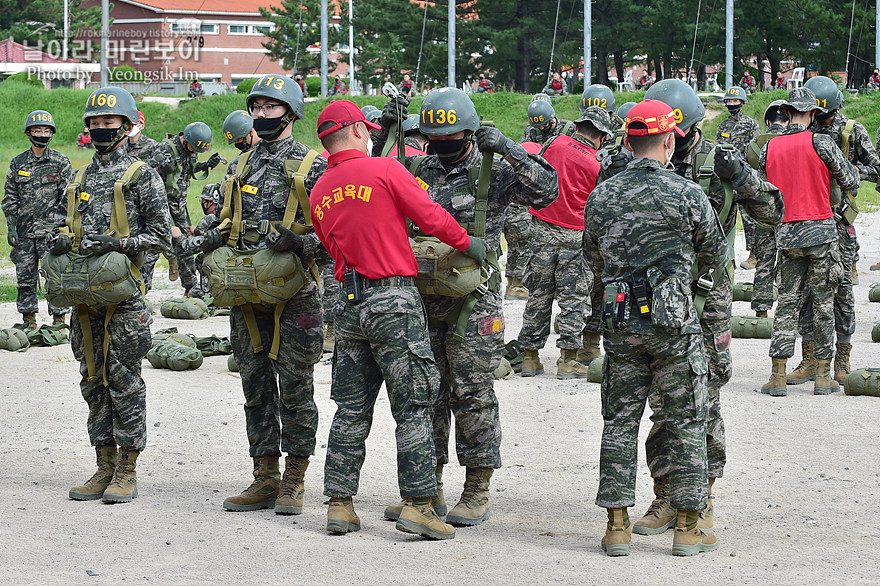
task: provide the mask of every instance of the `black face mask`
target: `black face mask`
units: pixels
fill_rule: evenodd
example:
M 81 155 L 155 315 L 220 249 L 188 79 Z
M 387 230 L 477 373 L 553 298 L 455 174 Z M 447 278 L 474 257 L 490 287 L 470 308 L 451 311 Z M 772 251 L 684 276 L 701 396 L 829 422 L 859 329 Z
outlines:
M 246 138 L 242 140 L 234 143 L 235 147 L 242 152 L 244 152 L 249 149 L 251 145 L 247 139 L 248 138 Z
M 51 140 L 52 136 L 38 136 L 28 135 L 30 140 L 35 147 L 40 148 L 44 148 L 48 145 Z
M 687 152 L 693 145 L 696 139 L 697 134 L 694 126 L 692 127 L 684 137 L 675 136 L 675 153 Z
M 430 144 L 433 152 L 437 154 L 441 161 L 446 163 L 455 161 L 461 158 L 469 143 L 469 137 L 464 137 L 460 139 L 448 140 L 431 140 Z
M 98 153 L 105 153 L 111 151 L 124 138 L 127 131 L 124 126 L 115 128 L 95 128 L 90 130 L 90 134 L 92 139 L 92 143 Z
M 830 119 L 834 118 L 837 112 L 836 110 L 832 110 L 823 114 L 819 113 L 816 114 L 815 119 L 820 122 L 824 122 Z
M 743 106 L 741 105 L 727 105 L 726 107 L 731 116 L 735 116 L 736 115 L 741 111 Z
M 282 116 L 274 118 L 254 118 L 253 123 L 254 130 L 261 139 L 268 141 L 272 141 L 276 139 L 280 136 L 291 121 L 291 116 L 289 112 Z

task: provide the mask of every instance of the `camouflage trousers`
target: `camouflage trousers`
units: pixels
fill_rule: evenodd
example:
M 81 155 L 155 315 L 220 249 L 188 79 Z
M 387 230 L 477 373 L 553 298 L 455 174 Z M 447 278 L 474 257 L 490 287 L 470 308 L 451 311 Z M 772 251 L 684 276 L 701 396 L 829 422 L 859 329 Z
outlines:
M 143 298 L 139 293 L 130 299 L 118 305 L 108 323 L 109 346 L 107 357 L 103 354 L 106 308 L 88 310 L 97 379 L 89 382 L 83 331 L 77 315 L 72 316 L 70 339 L 73 354 L 80 363 L 80 389 L 89 409 L 87 428 L 91 444 L 95 446 L 106 446 L 117 445 L 126 449 L 142 451 L 146 444 L 146 387 L 141 375 L 141 365 L 150 348 L 151 340 L 150 324 L 152 320 Z M 108 385 L 104 386 L 102 374 L 106 364 Z
M 152 283 L 155 266 L 159 258 L 160 252 L 151 250 L 145 253 L 145 260 L 143 265 L 141 268 L 141 274 L 144 281 L 145 290 L 149 292 L 152 288 Z
M 321 291 L 321 297 L 323 309 L 323 319 L 325 323 L 333 322 L 335 318 L 335 314 L 334 307 L 337 301 L 340 289 L 340 283 L 334 278 L 335 263 L 331 261 L 321 266 L 320 271 L 322 284 Z
M 774 305 L 773 292 L 776 281 L 777 271 L 777 260 L 778 256 L 774 233 L 765 231 L 756 227 L 755 238 L 750 252 L 757 258 L 753 284 L 753 291 L 751 305 L 752 311 L 770 311 Z
M 524 282 L 530 293 L 523 315 L 523 325 L 518 339 L 525 349 L 536 350 L 543 348 L 549 336 L 554 296 L 560 308 L 558 323 L 560 335 L 556 343 L 557 347 L 567 349 L 578 349 L 582 347 L 582 333 L 584 326 L 584 316 L 590 313 L 589 292 L 592 286 L 592 273 L 587 269 L 582 246 L 583 232 L 562 227 L 534 218 L 531 228 L 529 241 L 532 252 L 529 260 Z
M 30 238 L 22 237 L 11 250 L 10 257 L 15 266 L 17 285 L 17 311 L 22 314 L 39 312 L 37 292 L 39 277 L 39 266 L 40 260 L 46 253 L 51 241 L 51 236 L 40 236 L 42 237 Z M 49 314 L 53 316 L 67 314 L 68 308 L 58 308 L 47 302 Z
M 841 222 L 836 222 L 838 238 L 838 249 L 842 274 L 839 282 L 834 290 L 833 300 L 834 329 L 838 334 L 852 335 L 856 330 L 855 305 L 852 277 L 852 268 L 855 261 L 858 244 L 854 227 L 845 225 Z M 811 291 L 803 284 L 802 289 L 798 321 L 798 333 L 802 336 L 813 333 L 813 304 Z
M 398 480 L 401 498 L 436 495 L 436 462 L 432 431 L 433 407 L 441 381 L 430 346 L 423 303 L 415 286 L 403 287 L 378 287 L 365 289 L 362 303 L 350 304 L 340 300 L 341 310 L 335 319 L 336 344 L 333 359 L 333 378 L 331 397 L 337 404 L 328 439 L 324 476 L 324 494 L 331 497 L 346 497 L 357 494 L 360 472 L 366 453 L 365 443 L 370 431 L 376 399 L 384 380 L 396 429 Z
M 837 242 L 833 241 L 812 247 L 783 250 L 781 256 L 780 272 L 781 278 L 780 293 L 774 320 L 769 357 L 790 359 L 794 354 L 797 314 L 804 288 L 810 291 L 813 305 L 812 319 L 815 346 L 814 354 L 817 359 L 832 359 L 834 352 L 834 293 L 843 277 Z
M 311 281 L 288 301 L 280 317 L 280 344 L 277 361 L 268 356 L 275 328 L 274 306 L 254 306 L 255 317 L 263 348 L 260 352 L 255 353 L 241 306 L 232 307 L 230 317 L 230 337 L 234 358 L 239 368 L 245 401 L 244 407 L 251 457 L 268 456 L 281 456 L 281 451 L 298 458 L 306 458 L 314 452 L 318 413 L 314 400 L 313 369 L 322 354 L 322 315 L 317 285 Z
M 178 266 L 180 281 L 185 290 L 201 289 L 199 267 L 197 267 L 193 253 L 182 250 L 175 243 L 174 254 L 164 254 L 169 260 L 176 258 L 178 262 Z M 155 251 L 150 251 L 146 253 L 144 265 L 141 269 L 141 273 L 144 280 L 146 291 L 151 290 L 154 270 L 159 257 L 159 252 Z M 210 290 L 205 287 L 204 292 L 206 293 Z
M 601 389 L 602 413 L 604 423 L 600 455 L 600 477 L 596 505 L 606 508 L 632 507 L 635 503 L 635 492 L 639 427 L 649 393 L 658 395 L 653 407 L 665 423 L 668 436 L 667 444 L 672 507 L 686 510 L 701 510 L 706 506 L 708 487 L 706 440 L 707 396 L 707 367 L 700 336 L 673 334 L 641 335 L 622 332 L 605 332 L 604 339 L 606 358 Z
M 742 220 L 742 225 L 746 243 L 746 249 L 754 254 L 754 248 L 757 230 L 755 220 L 745 212 L 744 207 L 740 204 L 738 204 L 739 210 L 739 214 Z
M 494 392 L 494 372 L 500 363 L 504 345 L 503 313 L 501 296 L 496 287 L 478 300 L 468 320 L 463 339 L 454 338 L 455 326 L 444 323 L 457 312 L 458 303 L 453 298 L 425 297 L 429 320 L 429 331 L 432 349 L 441 378 L 440 390 L 434 409 L 434 441 L 438 464 L 449 463 L 448 447 L 453 415 L 455 419 L 455 446 L 459 464 L 469 467 L 500 468 L 501 431 L 497 398 Z
M 707 297 L 700 323 L 702 328 L 703 350 L 708 367 L 707 394 L 706 446 L 708 462 L 708 475 L 713 478 L 722 477 L 726 462 L 726 433 L 721 411 L 720 390 L 732 377 L 732 361 L 729 347 L 732 335 L 731 325 L 732 287 L 729 273 L 722 269 L 715 272 L 716 285 Z M 669 445 L 671 437 L 667 422 L 662 417 L 659 394 L 652 392 L 649 397 L 653 413 L 650 417 L 654 424 L 645 441 L 646 457 L 652 477 L 668 476 L 672 467 Z
M 533 216 L 527 212 L 530 207 L 517 204 L 510 204 L 507 209 L 503 229 L 503 233 L 507 242 L 507 254 L 505 271 L 507 278 L 523 279 L 526 271 L 530 252 L 529 235 Z
M 596 279 L 587 265 L 586 269 L 590 276 L 589 303 L 590 311 L 585 313 L 585 322 L 584 333 L 601 334 L 603 329 L 602 316 L 602 311 L 604 292 L 604 288 L 601 279 Z

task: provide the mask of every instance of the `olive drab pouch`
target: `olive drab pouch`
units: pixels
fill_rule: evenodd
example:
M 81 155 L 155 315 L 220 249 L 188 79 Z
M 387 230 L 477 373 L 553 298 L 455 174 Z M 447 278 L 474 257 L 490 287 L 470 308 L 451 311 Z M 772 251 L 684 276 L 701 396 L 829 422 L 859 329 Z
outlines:
M 477 261 L 458 250 L 432 237 L 420 236 L 409 240 L 418 266 L 418 274 L 416 284 L 421 294 L 449 297 L 463 297 L 474 291 L 482 284 L 488 280 L 488 271 L 483 269 Z
M 631 300 L 629 283 L 623 282 L 612 282 L 605 286 L 603 297 L 603 320 L 607 331 L 619 331 L 625 329 L 628 323 L 630 316 L 630 308 Z
M 92 308 L 100 308 L 118 304 L 129 299 L 142 289 L 142 281 L 140 272 L 127 256 L 119 252 L 112 251 L 102 255 L 83 255 L 72 251 L 62 255 L 47 254 L 42 258 L 40 271 L 44 278 L 45 286 L 45 298 L 56 307 L 74 307 L 78 305 L 85 305 Z
M 876 322 L 878 323 L 875 323 L 872 329 L 871 336 L 873 342 L 880 342 L 880 322 Z
M 203 362 L 203 356 L 200 350 L 189 345 L 185 345 L 173 339 L 168 339 L 152 347 L 147 355 L 147 359 L 154 368 L 161 369 L 167 369 L 175 371 L 193 370 L 199 368 Z
M 211 335 L 213 336 L 203 337 L 190 336 L 195 343 L 197 347 L 205 357 L 220 355 L 228 355 L 232 353 L 231 343 L 228 338 Z
M 880 302 L 880 283 L 872 285 L 869 291 L 868 298 L 870 302 Z
M 0 349 L 11 351 L 23 351 L 27 350 L 30 344 L 27 334 L 23 331 L 16 328 L 8 328 L 4 329 L 0 329 Z
M 773 328 L 773 319 L 769 318 L 761 318 L 751 316 L 747 317 L 736 317 L 732 318 L 732 338 L 744 338 L 771 339 Z
M 852 372 L 847 376 L 844 386 L 844 391 L 847 396 L 865 396 L 880 397 L 880 368 L 868 368 L 866 369 L 859 369 Z
M 160 308 L 161 315 L 167 318 L 197 320 L 209 317 L 211 313 L 207 305 L 203 300 L 196 298 L 177 298 L 164 301 Z
M 588 367 L 588 374 L 587 378 L 588 382 L 601 383 L 605 364 L 605 355 L 598 357 L 591 361 Z

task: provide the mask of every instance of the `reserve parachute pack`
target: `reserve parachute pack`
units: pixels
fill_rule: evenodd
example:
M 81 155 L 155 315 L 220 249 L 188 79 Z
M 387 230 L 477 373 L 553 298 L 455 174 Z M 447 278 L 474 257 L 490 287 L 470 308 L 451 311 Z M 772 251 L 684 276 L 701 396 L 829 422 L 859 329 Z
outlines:
M 84 237 L 79 204 L 88 204 L 89 194 L 84 189 L 88 164 L 78 170 L 74 179 L 67 187 L 67 214 L 64 227 L 58 231 L 72 239 L 71 251 L 62 255 L 46 254 L 41 261 L 40 272 L 45 281 L 44 293 L 48 301 L 57 307 L 75 307 L 82 331 L 89 382 L 97 380 L 92 330 L 89 315 L 95 309 L 105 308 L 103 355 L 107 357 L 110 338 L 107 329 L 117 305 L 144 291 L 140 270 L 144 255 L 140 253 L 135 263 L 122 252 L 113 251 L 100 255 L 93 255 L 82 249 Z M 124 196 L 128 189 L 140 179 L 145 163 L 135 160 L 114 184 L 110 224 L 108 234 L 119 239 L 129 237 L 130 231 Z M 104 385 L 108 384 L 105 360 L 102 376 Z
M 773 318 L 745 317 L 734 317 L 732 320 L 732 338 L 747 338 L 770 339 L 773 331 Z
M 227 179 L 224 185 L 224 201 L 218 229 L 226 236 L 225 246 L 204 254 L 202 270 L 209 282 L 214 305 L 221 307 L 241 306 L 255 353 L 261 352 L 263 347 L 254 312 L 254 304 L 274 304 L 275 332 L 269 352 L 270 358 L 277 359 L 280 342 L 280 317 L 288 300 L 307 284 L 309 278 L 298 255 L 288 252 L 277 252 L 267 248 L 240 251 L 236 247 L 240 240 L 252 245 L 275 229 L 277 222 L 242 220 L 242 191 L 249 192 L 252 186 L 242 184 L 242 178 L 251 171 L 247 163 L 251 150 L 240 156 L 234 175 Z M 318 153 L 311 149 L 301 162 L 294 159 L 283 162 L 290 189 L 283 218 L 280 224 L 300 235 L 307 233 L 312 226 L 305 179 Z M 294 223 L 298 207 L 302 207 L 305 224 Z M 316 267 L 311 263 L 309 269 L 313 279 L 318 280 Z
M 749 302 L 752 300 L 754 287 L 752 283 L 739 282 L 733 284 L 732 290 L 733 296 L 733 301 L 742 301 Z M 773 291 L 773 299 L 774 301 L 778 299 L 778 289 L 774 284 Z
M 880 302 L 880 283 L 872 285 L 869 291 L 868 298 L 870 302 Z
M 173 298 L 165 301 L 160 307 L 160 312 L 163 317 L 175 319 L 180 319 L 197 320 L 206 318 L 210 316 L 210 310 L 208 306 L 202 299 L 196 298 Z
M 873 342 L 880 342 L 880 322 L 876 322 L 878 323 L 875 323 L 872 329 L 871 336 Z
M 606 357 L 602 356 L 598 357 L 591 361 L 588 367 L 588 374 L 587 378 L 588 382 L 601 383 L 603 374 Z
M 847 376 L 844 386 L 844 391 L 847 396 L 865 396 L 880 397 L 880 368 L 868 368 L 866 369 L 859 369 L 852 372 Z
M 7 328 L 5 329 L 0 329 L 0 349 L 11 351 L 26 351 L 30 345 L 30 343 L 26 333 L 20 329 L 14 328 Z
M 192 336 L 178 333 L 175 327 L 157 331 L 152 337 L 151 346 L 146 358 L 155 369 L 169 369 L 175 371 L 191 370 L 199 368 L 203 362 L 203 356 Z

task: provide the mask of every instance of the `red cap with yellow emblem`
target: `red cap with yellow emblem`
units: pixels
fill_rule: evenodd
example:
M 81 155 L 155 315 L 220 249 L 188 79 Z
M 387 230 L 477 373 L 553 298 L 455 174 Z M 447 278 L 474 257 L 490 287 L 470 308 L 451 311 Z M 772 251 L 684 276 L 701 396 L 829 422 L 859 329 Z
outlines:
M 683 137 L 686 133 L 677 127 L 674 113 L 671 107 L 664 102 L 657 100 L 646 99 L 635 106 L 628 112 L 626 119 L 626 133 L 629 135 L 642 136 L 646 135 L 663 134 L 674 130 L 677 135 Z

